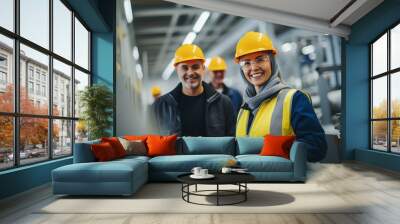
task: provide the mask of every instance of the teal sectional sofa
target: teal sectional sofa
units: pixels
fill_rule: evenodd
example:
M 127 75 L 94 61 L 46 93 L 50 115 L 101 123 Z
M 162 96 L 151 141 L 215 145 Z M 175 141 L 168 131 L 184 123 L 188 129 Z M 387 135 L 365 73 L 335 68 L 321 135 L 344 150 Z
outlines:
M 256 181 L 263 182 L 304 182 L 306 178 L 306 155 L 307 145 L 296 141 L 292 146 L 289 159 L 272 156 L 262 156 L 258 155 L 263 145 L 263 138 L 206 137 L 182 137 L 177 140 L 177 155 L 152 157 L 140 156 L 129 156 L 121 159 L 105 162 L 96 162 L 89 145 L 99 142 L 95 141 L 75 144 L 74 163 L 52 170 L 52 185 L 54 194 L 83 195 L 132 195 L 143 185 L 148 182 L 175 181 L 178 175 L 189 172 L 194 167 L 199 166 L 208 169 L 212 172 L 218 172 L 227 164 L 228 160 L 236 160 L 241 167 L 246 169 L 256 177 Z

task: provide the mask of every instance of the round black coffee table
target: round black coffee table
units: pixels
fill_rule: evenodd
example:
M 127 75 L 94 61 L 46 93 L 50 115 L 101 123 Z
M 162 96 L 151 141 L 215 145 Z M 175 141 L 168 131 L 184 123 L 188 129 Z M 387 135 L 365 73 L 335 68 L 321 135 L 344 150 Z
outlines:
M 190 177 L 191 173 L 188 174 L 183 174 L 178 176 L 176 179 L 182 183 L 182 189 L 181 187 L 182 195 L 182 199 L 187 202 L 190 203 L 202 205 L 217 205 L 217 206 L 238 204 L 247 200 L 247 193 L 249 190 L 246 184 L 255 180 L 255 178 L 253 175 L 246 173 L 231 173 L 225 174 L 219 173 L 213 174 L 215 177 L 211 179 L 194 179 Z M 189 200 L 191 195 L 193 196 L 216 197 L 216 204 L 207 204 L 197 203 Z M 232 196 L 241 196 L 240 200 L 229 203 L 220 203 L 221 197 L 229 197 Z M 198 190 L 196 185 L 216 185 L 216 190 Z M 238 190 L 226 190 L 220 189 L 220 185 L 234 185 L 238 186 Z M 190 186 L 195 185 L 195 191 L 190 191 Z M 215 192 L 215 194 L 206 194 L 204 193 Z

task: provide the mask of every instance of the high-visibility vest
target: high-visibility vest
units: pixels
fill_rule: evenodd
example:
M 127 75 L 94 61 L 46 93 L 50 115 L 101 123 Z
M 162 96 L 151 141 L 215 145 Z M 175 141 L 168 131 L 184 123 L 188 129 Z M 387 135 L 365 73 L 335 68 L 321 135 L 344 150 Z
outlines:
M 251 111 L 248 109 L 241 108 L 238 115 L 236 129 L 236 137 L 263 137 L 267 135 L 286 136 L 295 136 L 293 129 L 291 125 L 291 110 L 292 100 L 293 96 L 297 90 L 295 89 L 283 89 L 276 96 L 261 103 L 257 111 L 250 128 L 247 134 L 247 129 L 249 117 Z

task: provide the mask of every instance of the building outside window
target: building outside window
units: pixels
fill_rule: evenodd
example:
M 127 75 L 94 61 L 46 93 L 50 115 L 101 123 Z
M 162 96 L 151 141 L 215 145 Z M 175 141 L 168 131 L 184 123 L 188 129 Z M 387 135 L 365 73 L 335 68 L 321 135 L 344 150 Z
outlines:
M 55 89 L 53 95 L 53 103 L 55 103 L 55 105 L 58 101 L 58 89 Z
M 7 66 L 7 56 L 2 54 L 0 54 L 0 67 L 6 68 Z
M 42 78 L 42 82 L 44 82 L 45 84 L 46 80 L 46 74 L 44 73 L 43 72 L 41 76 Z
M 46 97 L 46 86 L 42 85 L 42 96 Z
M 6 87 L 7 83 L 7 56 L 3 54 L 0 54 L 0 88 L 4 91 Z
M 29 81 L 28 84 L 28 93 L 30 94 L 34 94 L 34 85 L 32 81 Z
M 0 84 L 5 85 L 7 84 L 7 75 L 4 71 L 0 71 Z
M 36 72 L 36 80 L 39 81 L 40 81 L 40 70 L 37 69 Z
M 41 95 L 40 86 L 40 84 L 36 84 L 36 95 L 39 95 L 37 96 Z
M 28 75 L 29 75 L 29 79 L 33 80 L 34 78 L 34 70 L 32 66 L 29 66 Z

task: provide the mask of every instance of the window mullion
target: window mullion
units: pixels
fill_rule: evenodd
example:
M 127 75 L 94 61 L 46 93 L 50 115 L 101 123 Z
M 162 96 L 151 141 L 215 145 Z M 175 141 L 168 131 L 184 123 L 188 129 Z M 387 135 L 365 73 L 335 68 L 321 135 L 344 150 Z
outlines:
M 50 117 L 48 120 L 48 145 L 49 159 L 53 159 L 53 118 L 52 120 L 53 112 L 53 96 L 52 98 L 53 92 L 52 94 L 53 86 L 53 59 L 52 55 L 49 55 L 49 63 L 48 80 L 49 86 L 48 84 L 48 89 L 49 95 L 48 93 L 49 108 L 48 112 Z M 49 0 L 49 48 L 50 52 L 53 52 L 53 0 Z
M 388 118 L 391 118 L 391 95 L 391 77 L 390 73 L 388 74 L 387 75 L 387 93 L 388 101 L 387 106 L 388 114 Z M 389 31 L 387 33 L 387 71 L 391 70 L 390 69 L 390 28 Z M 388 152 L 391 152 L 391 147 L 392 143 L 391 136 L 392 122 L 390 119 L 388 122 Z
M 369 95 L 370 93 L 369 100 L 369 115 L 370 119 L 369 128 L 369 141 L 370 149 L 373 149 L 373 127 L 373 120 L 372 122 L 373 116 L 373 81 L 372 77 L 373 67 L 372 59 L 373 55 L 373 48 L 371 44 L 370 47 L 370 55 L 369 60 L 370 64 L 369 69 L 370 67 L 369 76 L 369 84 L 370 88 Z
M 71 67 L 72 71 L 71 76 L 72 81 L 71 84 L 72 97 L 71 114 L 72 112 L 71 117 L 76 118 L 75 115 L 75 23 L 74 19 L 75 17 L 75 13 L 76 12 L 72 11 L 71 19 L 72 27 L 72 33 L 71 31 L 72 39 L 71 37 L 72 44 L 71 42 L 72 50 L 71 48 L 72 62 L 73 66 Z M 74 120 L 72 121 L 71 140 L 71 145 L 72 155 L 74 154 L 75 136 L 75 131 L 76 121 Z
M 19 103 L 20 99 L 20 43 L 17 37 L 14 41 L 14 78 L 14 112 L 18 115 L 20 111 L 20 107 Z M 14 117 L 14 136 L 13 134 L 14 142 L 14 166 L 19 166 L 20 162 L 19 146 L 20 144 L 20 118 L 15 116 Z M 19 35 L 20 27 L 20 14 L 19 16 L 20 8 L 20 0 L 14 0 L 14 28 L 17 35 Z

